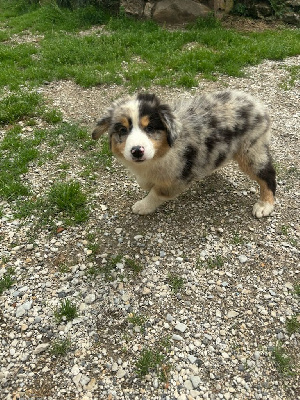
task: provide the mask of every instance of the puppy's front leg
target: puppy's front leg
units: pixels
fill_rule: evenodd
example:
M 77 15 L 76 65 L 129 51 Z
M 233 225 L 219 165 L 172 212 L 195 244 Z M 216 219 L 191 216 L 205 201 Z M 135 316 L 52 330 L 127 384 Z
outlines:
M 185 186 L 173 184 L 175 185 L 161 187 L 155 186 L 153 187 L 145 198 L 135 203 L 132 208 L 132 211 L 137 214 L 144 215 L 152 213 L 162 204 L 167 201 L 173 199 L 179 195 L 185 188 Z
M 142 179 L 138 177 L 136 177 L 136 180 L 138 184 L 141 188 L 145 190 L 150 191 L 153 186 L 153 183 L 151 183 L 148 181 Z
M 141 200 L 136 202 L 132 207 L 132 211 L 136 214 L 144 215 L 152 213 L 156 210 L 157 206 L 158 207 L 166 201 L 167 201 L 167 198 L 158 195 L 155 189 L 153 188 L 152 188 L 146 197 Z

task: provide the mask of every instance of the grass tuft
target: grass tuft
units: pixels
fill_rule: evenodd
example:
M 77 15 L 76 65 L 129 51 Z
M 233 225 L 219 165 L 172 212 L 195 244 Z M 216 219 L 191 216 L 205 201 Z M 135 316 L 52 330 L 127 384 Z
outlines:
M 43 100 L 41 95 L 35 92 L 16 92 L 6 96 L 0 100 L 0 125 L 9 124 L 17 121 L 22 118 L 27 117 L 33 117 L 41 113 L 41 105 L 43 104 Z
M 52 343 L 50 350 L 50 353 L 53 355 L 57 357 L 60 356 L 64 356 L 67 354 L 71 347 L 71 340 L 68 338 L 64 339 L 56 340 Z
M 159 342 L 155 344 L 152 348 L 144 348 L 141 353 L 139 358 L 136 363 L 136 371 L 137 375 L 141 378 L 147 375 L 152 372 L 156 373 L 163 382 L 167 382 L 169 379 L 169 374 L 171 369 L 171 365 L 167 362 L 168 354 L 170 347 L 170 343 L 169 338 L 164 338 Z
M 287 355 L 280 342 L 278 343 L 277 343 L 272 352 L 272 356 L 274 360 L 276 367 L 280 373 L 286 376 L 290 376 L 294 375 L 294 371 L 293 370 L 294 366 L 291 357 Z
M 174 293 L 177 293 L 183 288 L 184 284 L 184 279 L 178 275 L 174 274 L 175 273 L 171 274 L 172 273 L 168 274 L 167 281 L 171 289 Z
M 79 182 L 72 181 L 68 182 L 59 182 L 53 185 L 50 190 L 48 194 L 48 207 L 52 215 L 56 215 L 60 213 L 64 216 L 68 225 L 77 224 L 84 222 L 88 219 L 89 215 L 89 211 L 87 207 L 87 196 L 82 190 Z
M 0 280 L 0 295 L 6 290 L 10 288 L 14 283 L 13 277 L 14 271 L 12 268 L 8 268 L 6 272 L 5 272 Z
M 61 301 L 60 306 L 57 307 L 54 311 L 54 316 L 57 323 L 59 323 L 63 321 L 64 320 L 70 321 L 78 316 L 76 305 L 75 305 L 68 299 L 64 299 L 66 300 Z
M 286 329 L 289 335 L 291 335 L 299 331 L 300 331 L 300 323 L 298 319 L 298 315 L 295 315 L 288 319 L 287 318 L 286 325 Z

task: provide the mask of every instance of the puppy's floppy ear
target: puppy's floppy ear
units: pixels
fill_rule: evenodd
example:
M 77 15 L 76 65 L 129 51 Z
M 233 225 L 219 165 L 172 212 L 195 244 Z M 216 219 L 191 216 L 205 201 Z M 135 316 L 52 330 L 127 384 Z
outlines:
M 181 128 L 181 124 L 177 120 L 175 116 L 172 112 L 170 107 L 166 104 L 161 104 L 159 107 L 159 111 L 162 121 L 164 124 L 167 130 L 167 140 L 170 147 L 171 147 L 178 136 L 179 132 Z
M 99 120 L 96 127 L 93 131 L 92 134 L 92 138 L 95 140 L 99 139 L 99 137 L 107 131 L 111 123 L 111 118 L 110 116 L 106 116 Z

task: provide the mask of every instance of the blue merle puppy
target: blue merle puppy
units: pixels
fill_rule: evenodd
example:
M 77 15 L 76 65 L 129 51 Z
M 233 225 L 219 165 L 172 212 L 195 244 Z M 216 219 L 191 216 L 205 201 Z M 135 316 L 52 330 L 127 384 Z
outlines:
M 274 208 L 274 198 L 276 186 L 275 172 L 269 151 L 270 131 L 270 119 L 265 107 L 250 95 L 239 91 L 226 90 L 177 101 L 170 105 L 164 104 L 153 94 L 140 94 L 115 102 L 105 115 L 98 123 L 92 135 L 95 140 L 108 130 L 110 146 L 113 153 L 133 174 L 141 187 L 149 192 L 146 197 L 134 204 L 132 208 L 133 212 L 142 215 L 151 213 L 167 200 L 173 199 L 188 188 L 192 182 L 202 179 L 232 160 L 237 162 L 241 170 L 260 185 L 260 198 L 253 207 L 253 215 L 259 218 L 270 214 Z

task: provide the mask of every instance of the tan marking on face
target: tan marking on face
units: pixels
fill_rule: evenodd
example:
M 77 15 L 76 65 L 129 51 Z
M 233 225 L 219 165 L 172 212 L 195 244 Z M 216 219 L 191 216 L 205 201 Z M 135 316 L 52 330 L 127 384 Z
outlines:
M 123 126 L 127 128 L 128 131 L 130 127 L 130 126 L 128 118 L 124 117 L 123 116 L 120 120 L 120 122 Z
M 124 155 L 123 155 L 125 147 L 125 141 L 120 143 L 113 137 L 112 138 L 111 145 L 111 149 L 114 155 L 119 158 L 124 158 Z
M 143 127 L 143 129 L 147 127 L 149 125 L 150 121 L 150 117 L 147 115 L 146 115 L 140 118 L 140 125 L 142 129 Z
M 155 150 L 155 154 L 153 158 L 155 159 L 156 158 L 163 157 L 170 149 L 170 147 L 167 140 L 167 134 L 165 131 L 161 131 L 161 138 L 158 140 L 150 139 Z

